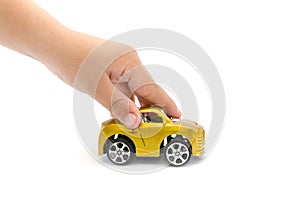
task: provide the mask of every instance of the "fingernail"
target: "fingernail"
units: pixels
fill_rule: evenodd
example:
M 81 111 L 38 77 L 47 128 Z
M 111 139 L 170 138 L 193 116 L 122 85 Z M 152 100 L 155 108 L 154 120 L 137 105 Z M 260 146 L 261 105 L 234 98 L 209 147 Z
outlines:
M 130 113 L 125 117 L 124 122 L 125 126 L 128 126 L 126 127 L 133 129 L 131 128 L 135 128 L 135 123 L 137 118 L 136 117 L 133 113 Z

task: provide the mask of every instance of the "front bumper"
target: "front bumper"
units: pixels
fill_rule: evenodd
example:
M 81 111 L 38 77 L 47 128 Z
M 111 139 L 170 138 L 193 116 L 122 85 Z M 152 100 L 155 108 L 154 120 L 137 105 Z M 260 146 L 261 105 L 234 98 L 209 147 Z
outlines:
M 203 154 L 204 152 L 205 146 L 204 148 L 205 144 L 205 132 L 203 128 L 199 128 L 196 133 L 194 139 L 192 143 L 192 154 L 195 156 L 199 156 Z

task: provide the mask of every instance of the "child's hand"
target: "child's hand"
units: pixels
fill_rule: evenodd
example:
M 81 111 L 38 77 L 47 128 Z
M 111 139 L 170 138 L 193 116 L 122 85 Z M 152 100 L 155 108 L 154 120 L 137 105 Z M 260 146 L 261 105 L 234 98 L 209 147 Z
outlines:
M 31 57 L 46 65 L 50 70 L 68 84 L 90 95 L 109 110 L 112 114 L 125 124 L 128 128 L 135 128 L 139 125 L 140 119 L 139 111 L 132 100 L 130 100 L 133 94 L 137 96 L 142 106 L 145 105 L 157 104 L 162 106 L 168 115 L 179 118 L 181 114 L 172 99 L 166 94 L 162 88 L 155 84 L 150 76 L 142 65 L 140 60 L 136 52 L 128 46 L 111 42 L 105 42 L 101 39 L 70 30 L 61 24 L 52 17 L 32 1 L 0 0 L 0 44 Z M 87 57 L 85 64 L 97 66 L 94 71 L 82 72 L 79 68 Z M 89 56 L 91 52 L 99 52 L 92 49 L 104 43 L 108 44 L 108 47 L 102 49 L 98 56 Z M 113 56 L 118 59 L 111 64 L 106 62 L 108 58 Z M 133 51 L 120 57 L 126 48 Z M 78 73 L 83 75 L 76 79 Z
M 160 86 L 155 83 L 150 75 L 144 67 L 141 62 L 136 51 L 132 48 L 126 45 L 109 41 L 105 41 L 100 44 L 85 60 L 80 69 L 76 80 L 75 87 L 87 93 L 93 97 L 110 111 L 112 115 L 116 117 L 129 128 L 137 128 L 141 120 L 138 108 L 136 106 L 133 100 L 134 94 L 137 98 L 142 106 L 155 104 L 163 107 L 167 115 L 177 118 L 179 118 L 181 114 L 173 101 Z

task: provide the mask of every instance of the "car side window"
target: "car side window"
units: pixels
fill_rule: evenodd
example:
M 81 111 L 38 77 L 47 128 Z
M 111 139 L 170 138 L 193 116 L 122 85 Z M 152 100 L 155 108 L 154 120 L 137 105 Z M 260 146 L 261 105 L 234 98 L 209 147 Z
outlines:
M 142 113 L 141 118 L 142 116 L 142 120 L 143 122 L 152 123 L 163 123 L 163 121 L 161 117 L 156 113 L 152 112 L 144 112 L 146 113 Z

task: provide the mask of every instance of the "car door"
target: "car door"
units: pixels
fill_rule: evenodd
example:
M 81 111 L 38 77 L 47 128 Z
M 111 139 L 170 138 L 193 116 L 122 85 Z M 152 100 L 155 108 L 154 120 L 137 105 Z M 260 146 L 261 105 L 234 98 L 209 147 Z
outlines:
M 154 152 L 154 150 L 157 150 L 157 145 L 161 144 L 156 142 L 157 140 L 158 134 L 163 130 L 164 126 L 164 122 L 162 117 L 158 114 L 154 112 L 144 112 L 146 113 L 142 113 L 142 120 L 139 128 L 141 136 L 144 142 L 145 148 L 146 151 L 150 153 Z

